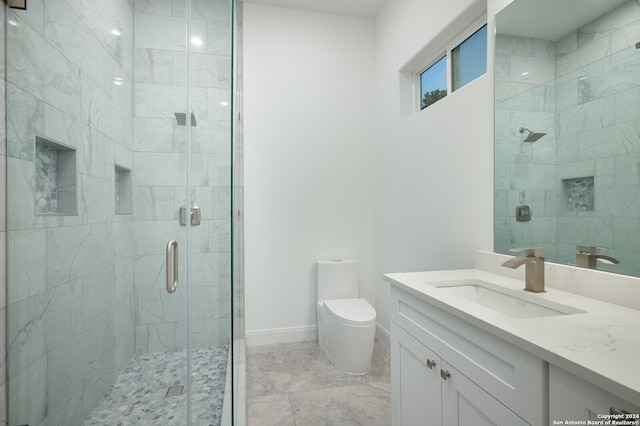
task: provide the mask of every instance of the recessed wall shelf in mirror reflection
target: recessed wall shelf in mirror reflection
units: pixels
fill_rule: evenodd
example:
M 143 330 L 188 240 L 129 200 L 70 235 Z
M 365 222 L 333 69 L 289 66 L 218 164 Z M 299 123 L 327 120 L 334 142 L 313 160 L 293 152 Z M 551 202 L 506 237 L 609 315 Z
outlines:
M 125 167 L 115 164 L 115 213 L 121 215 L 132 213 L 132 183 L 131 170 Z
M 495 74 L 495 252 L 507 254 L 509 249 L 526 246 L 544 246 L 546 260 L 576 266 L 576 246 L 609 246 L 608 254 L 621 261 L 618 265 L 602 265 L 602 270 L 640 277 L 640 174 L 638 168 L 640 157 L 640 51 L 636 47 L 640 30 L 640 3 L 635 0 L 586 1 L 580 0 L 515 0 L 496 15 Z M 516 221 L 513 212 L 519 201 L 518 193 L 526 192 L 535 215 L 526 223 Z M 523 126 L 547 135 L 532 144 L 524 144 L 519 130 Z
M 573 212 L 586 212 L 595 211 L 594 200 L 594 176 L 589 177 L 585 177 L 562 180 L 562 195 L 566 211 Z
M 77 214 L 77 187 L 76 164 L 76 153 L 75 149 L 36 135 L 36 184 L 35 211 L 37 215 L 49 215 L 53 214 L 72 215 Z

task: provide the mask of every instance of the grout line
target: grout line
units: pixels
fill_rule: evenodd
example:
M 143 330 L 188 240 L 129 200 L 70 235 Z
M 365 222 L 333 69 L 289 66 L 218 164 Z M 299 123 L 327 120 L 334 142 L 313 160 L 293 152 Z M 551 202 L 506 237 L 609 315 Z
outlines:
M 293 420 L 294 426 L 297 426 L 297 423 L 293 408 L 291 397 L 292 392 L 291 394 L 290 391 L 287 395 L 289 402 L 289 406 L 291 414 L 291 416 Z

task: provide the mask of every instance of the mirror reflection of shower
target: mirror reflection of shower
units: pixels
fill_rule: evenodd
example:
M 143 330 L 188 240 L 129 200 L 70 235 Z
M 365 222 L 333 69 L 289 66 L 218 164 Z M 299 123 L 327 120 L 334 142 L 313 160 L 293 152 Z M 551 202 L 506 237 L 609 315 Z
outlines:
M 545 133 L 537 133 L 525 128 L 521 127 L 519 129 L 519 133 L 524 134 L 525 130 L 526 132 L 527 130 L 528 134 L 522 142 L 528 142 L 532 143 L 535 142 L 547 134 Z

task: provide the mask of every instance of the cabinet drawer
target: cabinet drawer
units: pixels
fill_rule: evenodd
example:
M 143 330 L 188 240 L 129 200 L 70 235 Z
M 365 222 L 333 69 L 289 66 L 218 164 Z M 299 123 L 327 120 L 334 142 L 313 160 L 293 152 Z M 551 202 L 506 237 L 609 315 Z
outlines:
M 392 286 L 391 291 L 391 309 L 392 321 L 415 337 L 439 356 L 453 365 L 459 371 L 530 424 L 546 424 L 548 416 L 548 390 L 547 385 L 548 365 L 540 359 L 502 340 L 419 299 Z

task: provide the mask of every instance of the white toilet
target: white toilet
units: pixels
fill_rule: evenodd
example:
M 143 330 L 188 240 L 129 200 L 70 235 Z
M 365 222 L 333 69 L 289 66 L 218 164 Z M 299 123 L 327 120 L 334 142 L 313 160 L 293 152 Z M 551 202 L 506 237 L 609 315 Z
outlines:
M 359 298 L 358 275 L 357 262 L 352 260 L 322 260 L 317 262 L 317 286 L 318 290 L 317 307 L 319 345 L 338 369 L 348 374 L 359 375 L 367 373 L 370 369 L 374 342 L 376 323 L 376 313 L 374 309 L 365 299 Z

